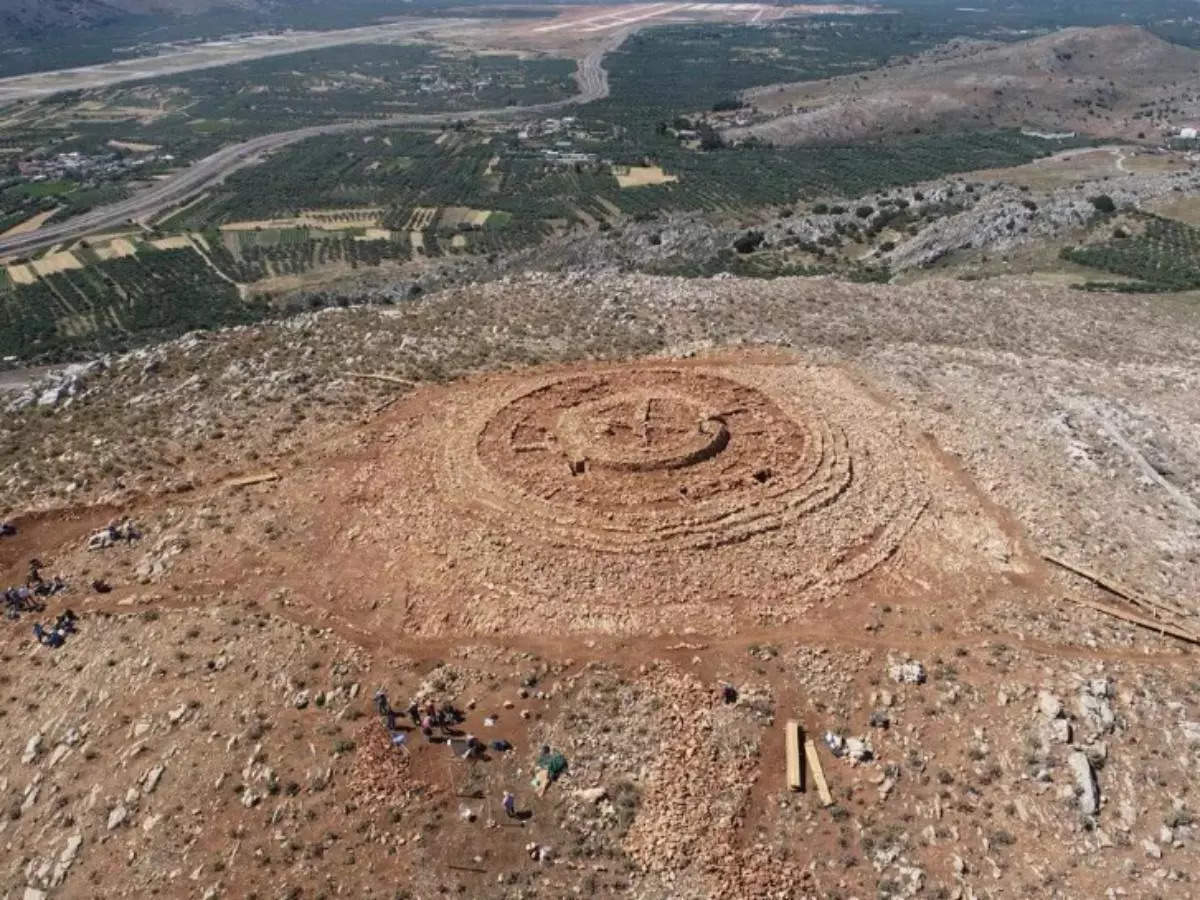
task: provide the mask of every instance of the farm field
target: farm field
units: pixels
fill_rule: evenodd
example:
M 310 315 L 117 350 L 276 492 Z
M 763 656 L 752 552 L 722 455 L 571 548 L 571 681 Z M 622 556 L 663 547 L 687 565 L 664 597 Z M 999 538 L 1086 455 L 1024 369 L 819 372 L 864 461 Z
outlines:
M 218 189 L 171 220 L 172 227 L 200 230 L 250 218 L 257 221 L 289 220 L 300 208 L 355 209 L 369 203 L 383 203 L 381 226 L 396 229 L 426 227 L 409 221 L 414 208 L 440 206 L 509 212 L 505 232 L 534 238 L 553 220 L 571 223 L 604 220 L 656 210 L 686 209 L 733 213 L 810 196 L 858 193 L 991 166 L 1019 164 L 1050 153 L 1071 141 L 1051 143 L 1014 132 L 986 132 L 912 138 L 887 145 L 815 149 L 750 147 L 704 152 L 690 150 L 652 128 L 643 134 L 589 116 L 571 142 L 574 150 L 591 155 L 591 161 L 565 165 L 543 155 L 553 140 L 521 140 L 511 132 L 472 130 L 436 133 L 388 131 L 386 140 L 366 142 L 358 136 L 316 138 L 279 153 L 264 164 L 235 173 Z M 636 164 L 643 158 L 659 161 L 651 167 Z M 401 168 L 388 164 L 398 157 L 405 161 Z
M 334 48 L 109 87 L 63 93 L 34 102 L 14 102 L 0 108 L 0 143 L 10 141 L 22 150 L 0 162 L 0 234 L 41 213 L 54 210 L 50 221 L 65 219 L 125 198 L 130 190 L 177 172 L 181 166 L 233 144 L 275 132 L 409 114 L 497 109 L 563 100 L 578 91 L 573 60 L 505 54 L 474 54 L 423 45 L 360 45 Z M 393 168 L 403 168 L 403 159 L 388 161 Z
M 193 251 L 214 283 L 248 293 L 286 291 L 363 269 L 417 271 L 457 260 L 488 261 L 542 244 L 675 215 L 701 215 L 714 222 L 757 218 L 772 206 L 810 206 L 826 198 L 854 198 L 961 173 L 1045 191 L 1068 182 L 1071 169 L 1086 177 L 1184 171 L 1178 159 L 1095 143 L 1087 134 L 1048 136 L 1022 128 L 977 128 L 817 146 L 776 147 L 758 140 L 731 144 L 720 133 L 747 113 L 743 92 L 772 84 L 853 76 L 864 80 L 888 60 L 915 59 L 954 38 L 1019 43 L 1020 33 L 994 20 L 913 10 L 898 28 L 896 16 L 807 9 L 798 17 L 769 17 L 762 7 L 730 8 L 733 20 L 688 25 L 678 19 L 716 11 L 655 5 L 642 11 L 595 8 L 557 20 L 525 21 L 526 33 L 550 41 L 578 25 L 612 48 L 602 60 L 611 92 L 606 99 L 521 122 L 459 122 L 315 137 L 279 150 L 189 198 L 148 232 L 40 258 L 9 260 L 8 288 L 36 288 L 44 278 L 159 251 Z M 0 187 L 0 228 L 56 221 L 123 190 L 127 179 L 156 179 L 198 153 L 275 128 L 423 111 L 543 102 L 574 94 L 574 61 L 528 53 L 485 53 L 430 44 L 364 43 L 261 58 L 182 74 L 88 89 L 0 110 L 1 117 L 69 155 L 102 146 L 123 174 L 88 182 L 71 176 Z M 836 252 L 809 239 L 785 236 L 780 247 L 748 256 L 725 247 L 654 261 L 652 270 L 700 275 L 726 271 L 758 277 L 840 273 L 856 280 L 885 280 L 894 270 L 884 255 L 910 235 L 878 225 L 863 233 L 852 219 L 826 239 L 840 245 Z
M 1 233 L 0 236 L 9 236 L 26 233 L 37 229 L 55 215 L 59 207 L 53 207 L 34 215 Z
M 154 338 L 167 339 L 189 330 L 255 321 L 266 312 L 265 307 L 243 301 L 233 286 L 215 278 L 207 262 L 193 249 L 171 243 L 162 249 L 149 245 L 135 254 L 96 259 L 86 265 L 73 253 L 58 253 L 23 268 L 37 274 L 32 281 L 14 278 L 14 266 L 8 270 L 9 286 L 0 285 L 0 354 L 49 360 L 67 359 L 89 352 L 121 350 Z
M 614 168 L 614 175 L 620 188 L 634 188 L 679 182 L 678 176 L 670 174 L 664 172 L 661 166 L 623 166 Z
M 1069 262 L 1125 277 L 1117 282 L 1089 281 L 1087 286 L 1093 289 L 1108 289 L 1123 292 L 1149 293 L 1200 289 L 1200 228 L 1147 213 L 1133 213 L 1112 224 L 1111 237 L 1080 246 L 1064 248 L 1061 255 Z
M 310 125 L 415 112 L 450 111 L 533 104 L 561 99 L 575 92 L 573 60 L 519 57 L 512 55 L 454 53 L 423 44 L 366 44 L 336 47 L 218 67 L 190 73 L 66 93 L 19 107 L 26 121 L 35 122 L 47 137 L 59 136 L 58 152 L 113 149 L 136 154 L 159 152 L 182 160 L 200 156 L 227 142 Z

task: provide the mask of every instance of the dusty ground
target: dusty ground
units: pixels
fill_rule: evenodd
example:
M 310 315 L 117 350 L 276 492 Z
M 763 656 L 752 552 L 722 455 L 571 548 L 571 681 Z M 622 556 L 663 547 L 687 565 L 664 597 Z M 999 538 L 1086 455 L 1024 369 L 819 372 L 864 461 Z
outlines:
M 1189 154 L 1157 149 L 1145 151 L 1132 146 L 1116 146 L 1067 150 L 1017 167 L 981 170 L 970 173 L 969 178 L 1025 186 L 1033 190 L 1050 190 L 1075 187 L 1081 183 L 1113 177 L 1140 174 L 1152 175 L 1188 172 L 1195 163 Z
M 1054 551 L 1195 612 L 1199 461 L 1194 394 L 1200 350 L 1194 310 L 1160 298 L 1094 296 L 1022 283 L 860 287 L 825 281 L 533 276 L 455 290 L 389 310 L 345 309 L 175 342 L 85 373 L 46 404 L 9 412 L 6 500 L 19 533 L 0 542 L 5 583 L 20 579 L 34 554 L 71 586 L 44 614 L 70 606 L 82 615 L 78 634 L 56 651 L 32 643 L 29 617 L 3 626 L 1 896 L 124 896 L 635 897 L 1186 897 L 1194 894 L 1200 691 L 1191 647 L 1085 606 L 1123 602 L 1043 562 Z M 460 731 L 515 745 L 470 763 L 408 731 L 409 754 L 389 747 L 370 697 L 381 686 L 399 708 L 414 698 L 450 699 L 468 713 Z M 818 740 L 835 805 L 785 790 L 782 722 L 794 717 Z M 565 753 L 570 769 L 539 798 L 529 781 L 541 743 Z M 142 540 L 88 552 L 85 538 L 119 514 L 139 522 Z M 823 731 L 867 741 L 871 759 L 836 759 L 820 741 Z M 530 818 L 508 821 L 497 804 L 507 789 Z M 282 477 L 240 488 L 226 479 L 259 471 Z M 924 681 L 905 682 L 905 660 L 922 663 Z M 528 844 L 553 848 L 545 861 L 530 859 Z M 722 702 L 721 682 L 738 688 L 736 703 Z M 419 385 L 355 377 L 383 372 Z

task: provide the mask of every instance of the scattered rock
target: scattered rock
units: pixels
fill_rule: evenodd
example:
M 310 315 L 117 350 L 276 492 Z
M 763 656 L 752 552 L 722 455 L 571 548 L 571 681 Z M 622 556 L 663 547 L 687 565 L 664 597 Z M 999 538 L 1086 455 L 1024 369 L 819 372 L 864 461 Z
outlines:
M 68 838 L 55 865 L 50 882 L 51 886 L 57 886 L 63 883 L 70 868 L 75 861 L 83 841 L 82 835 L 77 833 Z
M 889 674 L 893 681 L 902 684 L 923 684 L 926 679 L 926 672 L 922 663 L 914 661 L 894 664 L 889 667 Z
M 1055 719 L 1050 723 L 1050 735 L 1053 742 L 1064 744 L 1070 743 L 1072 735 L 1072 731 L 1070 723 L 1065 719 Z
M 128 809 L 123 805 L 119 805 L 110 812 L 107 821 L 107 830 L 111 831 L 119 827 L 124 824 L 128 817 Z
M 1063 715 L 1064 708 L 1062 702 L 1059 698 L 1048 692 L 1043 691 L 1038 694 L 1038 704 L 1039 710 L 1044 717 L 1048 719 L 1056 719 Z
M 825 742 L 835 757 L 845 757 L 856 763 L 867 761 L 873 757 L 873 749 L 869 741 L 863 738 L 851 738 L 847 739 L 833 732 L 826 732 L 824 736 Z
M 1079 717 L 1095 735 L 1110 732 L 1115 724 L 1115 715 L 1109 699 L 1112 695 L 1112 681 L 1106 678 L 1088 680 L 1081 688 L 1078 699 L 1078 707 Z
M 28 741 L 25 747 L 21 760 L 23 764 L 31 764 L 41 752 L 43 739 L 43 735 L 39 733 L 32 736 Z
M 143 789 L 143 793 L 147 795 L 151 794 L 156 788 L 165 770 L 165 766 L 160 764 L 153 767 L 146 775 Z
M 1084 752 L 1076 750 L 1070 753 L 1067 761 L 1076 783 L 1076 790 L 1080 811 L 1087 816 L 1095 816 L 1099 811 L 1099 792 L 1092 765 Z

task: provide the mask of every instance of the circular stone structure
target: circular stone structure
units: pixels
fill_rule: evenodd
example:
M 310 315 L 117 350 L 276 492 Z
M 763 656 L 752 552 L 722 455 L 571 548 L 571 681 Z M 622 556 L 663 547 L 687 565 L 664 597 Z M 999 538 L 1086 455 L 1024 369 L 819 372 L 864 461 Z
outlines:
M 727 447 L 729 430 L 719 413 L 701 411 L 690 399 L 655 389 L 643 389 L 613 395 L 572 408 L 563 413 L 553 431 L 544 437 L 543 448 L 550 452 L 560 448 L 573 474 L 585 474 L 589 467 L 632 473 L 681 468 L 712 458 Z
M 862 596 L 889 596 L 911 578 L 926 583 L 932 560 L 946 558 L 940 528 L 956 534 L 940 502 L 937 521 L 920 522 L 927 503 L 947 491 L 936 452 L 909 429 L 902 414 L 873 396 L 845 370 L 807 364 L 791 354 L 767 350 L 732 350 L 694 359 L 585 364 L 478 376 L 416 390 L 381 417 L 379 442 L 364 444 L 338 504 L 349 516 L 335 530 L 345 562 L 333 569 L 363 572 L 359 593 L 404 599 L 402 604 L 380 603 L 378 615 L 412 633 L 452 636 L 481 635 L 651 634 L 796 622 L 815 613 L 815 604 L 839 598 L 854 606 L 847 584 L 878 572 Z M 327 589 L 336 596 L 349 588 L 340 581 Z
M 702 366 L 655 365 L 647 363 L 529 377 L 479 399 L 458 419 L 446 442 L 441 487 L 455 502 L 521 540 L 534 540 L 560 548 L 604 554 L 660 554 L 709 549 L 743 543 L 763 534 L 781 535 L 805 581 L 841 581 L 863 573 L 891 554 L 923 506 L 919 468 L 897 429 L 877 427 L 885 421 L 864 422 L 839 379 L 827 389 L 795 382 L 800 367 L 745 367 L 744 371 Z

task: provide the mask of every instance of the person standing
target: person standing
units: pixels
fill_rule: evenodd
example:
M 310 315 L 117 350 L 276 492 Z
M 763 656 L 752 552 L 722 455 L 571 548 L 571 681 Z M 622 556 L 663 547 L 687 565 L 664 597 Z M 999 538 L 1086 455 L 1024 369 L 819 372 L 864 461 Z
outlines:
M 505 791 L 503 794 L 502 805 L 506 815 L 509 818 L 513 818 L 516 816 L 515 803 L 515 797 L 511 792 Z

